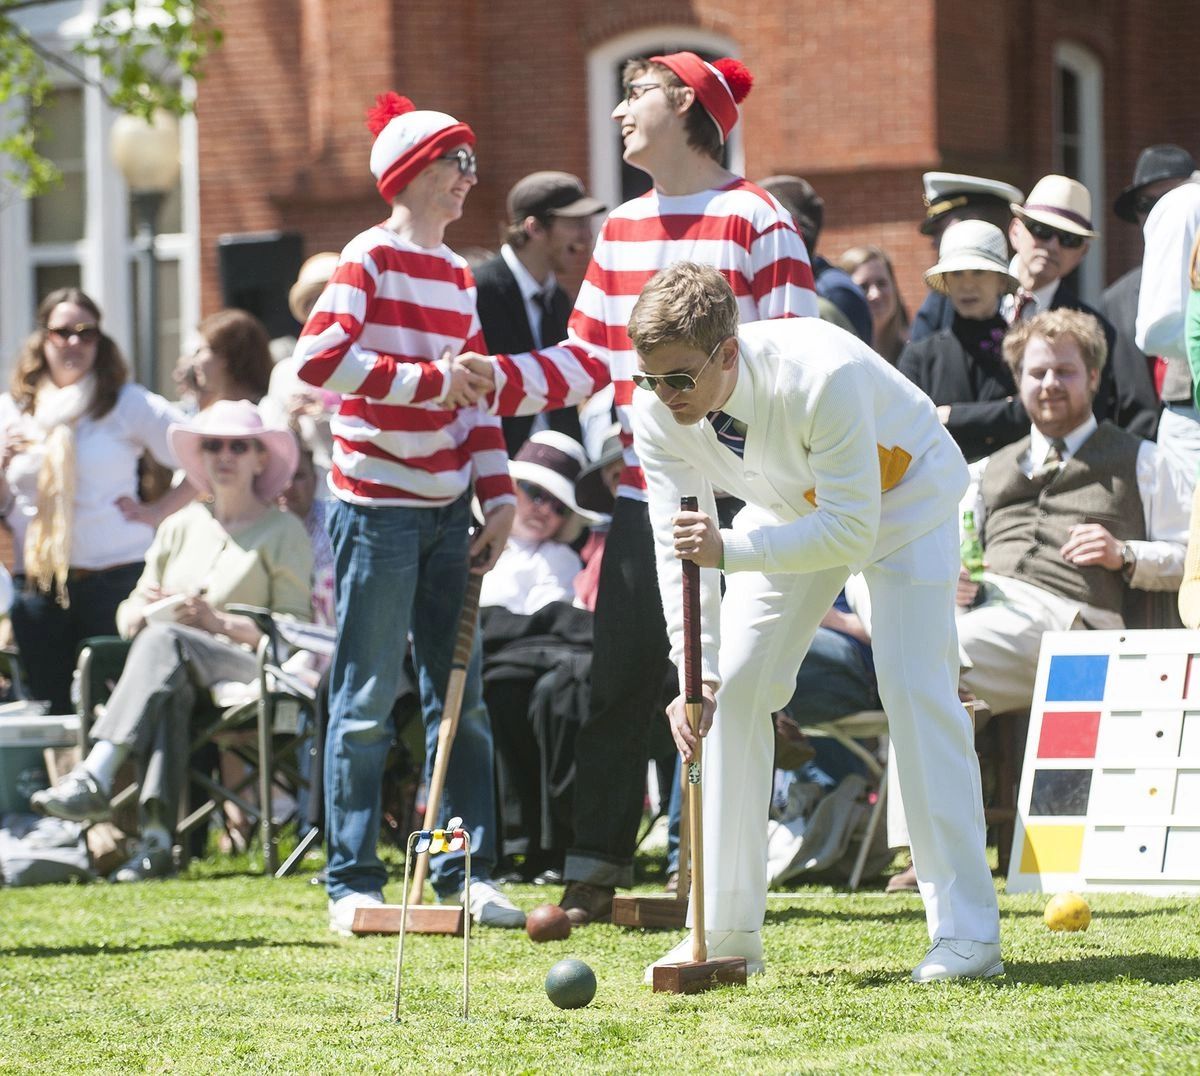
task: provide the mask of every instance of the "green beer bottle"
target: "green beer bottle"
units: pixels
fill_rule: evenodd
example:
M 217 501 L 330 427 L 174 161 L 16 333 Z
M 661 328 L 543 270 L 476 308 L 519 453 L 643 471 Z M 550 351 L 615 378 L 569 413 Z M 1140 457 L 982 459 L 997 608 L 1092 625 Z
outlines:
M 963 535 L 960 550 L 962 564 L 968 573 L 970 580 L 977 583 L 982 581 L 984 568 L 984 558 L 983 547 L 976 527 L 974 514 L 973 510 L 964 510 L 963 515 L 962 531 Z

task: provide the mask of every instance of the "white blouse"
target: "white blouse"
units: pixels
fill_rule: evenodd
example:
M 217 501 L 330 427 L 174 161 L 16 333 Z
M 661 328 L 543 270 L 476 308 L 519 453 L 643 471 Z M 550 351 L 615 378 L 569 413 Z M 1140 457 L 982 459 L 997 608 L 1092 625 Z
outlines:
M 502 606 L 515 614 L 530 615 L 555 600 L 570 603 L 574 600 L 574 579 L 583 566 L 581 560 L 568 545 L 554 540 L 535 542 L 511 537 L 493 569 L 484 576 L 480 600 L 481 607 Z
M 137 464 L 146 449 L 162 465 L 173 468 L 179 465 L 167 443 L 167 426 L 185 418 L 170 402 L 136 384 L 127 383 L 120 389 L 115 407 L 100 419 L 81 417 L 75 431 L 75 497 L 70 566 L 94 570 L 142 560 L 154 536 L 153 527 L 125 520 L 115 503 L 121 496 L 138 497 Z M 5 443 L 12 437 L 22 438 L 29 446 L 14 456 L 5 473 L 13 497 L 4 519 L 13 532 L 16 573 L 23 572 L 23 554 L 26 532 L 36 512 L 38 478 L 44 455 L 41 430 L 32 417 L 20 411 L 9 393 L 0 395 L 0 437 Z

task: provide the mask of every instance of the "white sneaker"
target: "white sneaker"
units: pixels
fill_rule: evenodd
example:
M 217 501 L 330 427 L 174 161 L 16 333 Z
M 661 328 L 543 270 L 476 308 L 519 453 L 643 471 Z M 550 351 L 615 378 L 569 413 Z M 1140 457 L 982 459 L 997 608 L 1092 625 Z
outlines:
M 967 978 L 988 978 L 1005 974 L 999 944 L 957 939 L 936 939 L 921 962 L 914 970 L 911 977 L 914 982 L 922 983 Z
M 765 969 L 760 931 L 706 931 L 707 958 L 738 957 L 746 958 L 748 975 L 762 974 Z M 692 940 L 690 934 L 669 952 L 646 968 L 643 981 L 650 986 L 653 982 L 653 968 L 660 966 L 692 962 Z
M 330 929 L 343 936 L 353 936 L 352 927 L 356 910 L 361 907 L 383 905 L 383 898 L 380 890 L 370 892 L 353 892 L 335 900 L 330 898 L 328 905 Z
M 489 882 L 472 880 L 469 888 L 470 896 L 469 912 L 474 922 L 484 926 L 519 929 L 524 927 L 526 922 L 525 914 Z M 457 894 L 458 903 L 466 904 L 466 889 Z

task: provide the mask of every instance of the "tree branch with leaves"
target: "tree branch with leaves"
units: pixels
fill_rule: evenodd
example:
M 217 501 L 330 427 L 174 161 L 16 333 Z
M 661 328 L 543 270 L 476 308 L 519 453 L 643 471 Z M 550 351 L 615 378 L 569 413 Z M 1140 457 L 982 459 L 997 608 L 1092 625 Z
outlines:
M 61 178 L 56 167 L 38 151 L 39 110 L 60 82 L 97 87 L 113 108 L 149 118 L 158 108 L 180 116 L 192 108 L 185 91 L 186 80 L 201 78 L 204 59 L 222 42 L 212 0 L 106 0 L 90 31 L 65 52 L 49 46 L 31 32 L 23 16 L 32 9 L 48 6 L 53 0 L 0 0 L 0 177 L 6 185 L 28 198 L 52 188 Z

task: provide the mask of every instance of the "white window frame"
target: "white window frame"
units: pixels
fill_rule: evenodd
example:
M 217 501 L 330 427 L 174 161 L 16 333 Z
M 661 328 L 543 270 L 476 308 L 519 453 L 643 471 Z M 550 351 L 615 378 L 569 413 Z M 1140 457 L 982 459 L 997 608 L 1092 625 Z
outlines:
M 738 46 L 732 39 L 694 26 L 664 24 L 648 28 L 640 28 L 611 39 L 594 49 L 588 56 L 588 106 L 591 192 L 608 206 L 614 207 L 621 202 L 621 158 L 616 140 L 613 136 L 614 124 L 611 114 L 615 107 L 613 73 L 618 62 L 629 56 L 649 55 L 665 48 L 671 51 L 703 51 L 731 57 L 739 56 Z M 740 175 L 744 175 L 745 159 L 740 122 L 729 135 L 729 169 Z
M 36 246 L 31 242 L 29 202 L 16 197 L 0 202 L 0 265 L 4 266 L 0 299 L 0 388 L 6 385 L 21 344 L 34 327 L 36 267 L 73 261 L 80 266 L 81 288 L 95 299 L 104 313 L 105 330 L 131 359 L 137 335 L 131 280 L 136 244 L 130 233 L 129 192 L 120 172 L 112 161 L 109 146 L 111 128 L 118 115 L 94 85 L 83 86 L 85 199 L 84 236 L 78 242 Z M 181 155 L 182 232 L 156 236 L 155 250 L 160 260 L 179 264 L 181 340 L 199 319 L 200 301 L 198 136 L 195 117 L 190 113 L 180 121 Z M 70 56 L 70 51 L 100 12 L 100 0 L 81 0 L 28 10 L 24 24 L 43 47 L 66 55 L 92 78 L 99 78 L 98 61 Z M 51 66 L 50 75 L 59 85 L 74 85 L 69 76 Z
M 1084 47 L 1072 42 L 1057 42 L 1054 49 L 1053 108 L 1052 115 L 1055 170 L 1063 172 L 1064 164 L 1061 128 L 1060 71 L 1068 71 L 1075 77 L 1078 89 L 1080 126 L 1078 151 L 1080 165 L 1078 179 L 1091 193 L 1093 226 L 1101 234 L 1091 240 L 1088 254 L 1079 267 L 1079 290 L 1082 299 L 1093 304 L 1099 301 L 1104 285 L 1105 247 L 1103 229 L 1108 201 L 1104 179 L 1103 65 L 1096 55 Z

